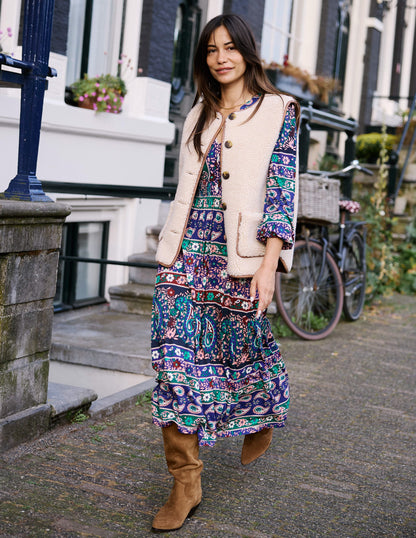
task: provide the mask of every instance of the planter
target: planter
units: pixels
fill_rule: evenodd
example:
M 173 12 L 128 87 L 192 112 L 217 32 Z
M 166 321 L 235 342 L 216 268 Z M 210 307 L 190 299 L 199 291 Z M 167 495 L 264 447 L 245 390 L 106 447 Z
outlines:
M 300 99 L 308 101 L 314 101 L 316 98 L 299 80 L 292 76 L 285 75 L 277 69 L 265 69 L 270 81 L 279 90 L 283 92 L 294 96 Z
M 311 80 L 320 93 L 312 93 L 309 88 L 308 82 L 290 74 L 286 74 L 279 69 L 268 68 L 265 70 L 269 79 L 276 88 L 285 93 L 292 95 L 298 99 L 301 100 L 310 102 L 311 101 L 319 108 L 339 108 L 339 97 L 335 91 L 324 87 L 316 81 L 323 78 L 321 76 Z
M 77 106 L 81 108 L 93 110 L 97 110 L 96 108 L 97 104 L 97 100 L 95 98 L 91 97 L 87 97 L 82 101 L 77 101 Z M 118 114 L 122 112 L 122 110 L 120 109 L 114 109 L 112 106 L 111 109 L 105 110 L 100 112 L 105 112 L 109 113 Z

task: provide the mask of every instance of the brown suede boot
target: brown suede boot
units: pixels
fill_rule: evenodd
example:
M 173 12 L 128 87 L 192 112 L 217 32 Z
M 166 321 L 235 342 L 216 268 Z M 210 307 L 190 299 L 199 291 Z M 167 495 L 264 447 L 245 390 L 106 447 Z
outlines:
M 250 434 L 245 435 L 245 437 L 241 455 L 241 462 L 244 466 L 248 464 L 255 460 L 266 452 L 269 447 L 271 443 L 273 432 L 273 428 L 264 428 L 258 432 Z
M 201 502 L 202 495 L 201 482 L 202 461 L 198 459 L 199 453 L 199 447 L 197 434 L 183 434 L 178 431 L 176 423 L 162 429 L 166 460 L 169 472 L 174 476 L 174 485 L 167 502 L 159 511 L 152 522 L 152 532 L 164 532 L 176 530 L 181 528 L 186 518 L 192 514 Z

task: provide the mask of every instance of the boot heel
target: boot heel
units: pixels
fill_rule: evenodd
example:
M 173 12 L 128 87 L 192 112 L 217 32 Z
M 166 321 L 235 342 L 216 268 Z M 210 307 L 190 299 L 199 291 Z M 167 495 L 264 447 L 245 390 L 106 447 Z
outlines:
M 245 437 L 241 455 L 241 462 L 244 466 L 254 461 L 259 457 L 265 453 L 271 444 L 273 432 L 273 428 L 264 428 L 264 429 L 252 434 L 247 434 Z
M 168 469 L 174 478 L 174 484 L 170 496 L 165 504 L 156 515 L 152 524 L 152 532 L 168 532 L 180 529 L 187 518 L 192 516 L 199 505 L 202 497 L 201 480 L 202 462 L 199 458 L 199 447 L 197 434 L 181 434 L 174 423 L 163 429 L 163 434 L 165 453 Z

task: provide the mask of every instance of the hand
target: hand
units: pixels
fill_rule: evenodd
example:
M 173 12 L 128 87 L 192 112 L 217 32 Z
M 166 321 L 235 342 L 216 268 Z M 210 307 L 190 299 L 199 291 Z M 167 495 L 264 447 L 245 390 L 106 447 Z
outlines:
M 262 265 L 253 276 L 250 288 L 250 300 L 253 302 L 256 296 L 256 291 L 258 294 L 258 306 L 256 314 L 257 319 L 261 316 L 262 312 L 269 306 L 273 298 L 275 287 L 275 280 L 276 270 L 275 268 Z

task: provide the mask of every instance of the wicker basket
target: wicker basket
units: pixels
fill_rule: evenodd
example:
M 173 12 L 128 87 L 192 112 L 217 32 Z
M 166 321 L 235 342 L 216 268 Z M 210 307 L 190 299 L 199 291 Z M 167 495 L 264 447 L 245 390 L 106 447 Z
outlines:
M 298 219 L 316 220 L 325 223 L 339 223 L 340 180 L 309 174 L 300 174 L 298 215 Z

